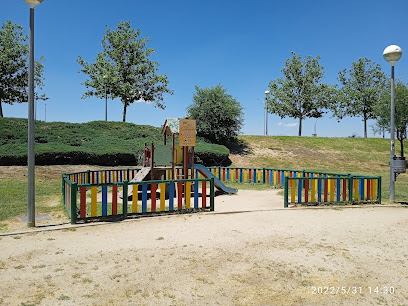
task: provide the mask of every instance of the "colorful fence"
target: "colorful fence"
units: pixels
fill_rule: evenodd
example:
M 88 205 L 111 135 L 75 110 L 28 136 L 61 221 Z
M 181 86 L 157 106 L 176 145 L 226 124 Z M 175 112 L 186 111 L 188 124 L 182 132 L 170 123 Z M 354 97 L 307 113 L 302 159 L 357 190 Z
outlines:
M 221 181 L 226 182 L 249 183 L 261 183 L 279 187 L 283 187 L 284 183 L 285 177 L 307 177 L 319 175 L 325 175 L 333 177 L 348 177 L 348 174 L 330 173 L 317 172 L 313 171 L 299 170 L 277 169 L 269 168 L 244 168 L 222 167 L 209 167 L 214 176 L 218 177 Z M 196 172 L 196 177 L 202 177 L 197 174 Z
M 284 185 L 284 207 L 288 207 L 288 203 L 297 204 L 307 204 L 314 205 L 320 203 L 381 203 L 381 177 L 358 176 L 336 177 L 321 174 L 307 177 L 286 177 Z
M 137 173 L 137 169 L 127 170 L 106 170 L 67 174 L 63 174 L 63 186 L 64 204 L 73 224 L 81 220 L 86 221 L 94 219 L 123 218 L 134 215 L 145 215 L 159 213 L 170 213 L 178 211 L 185 211 L 207 209 L 214 210 L 214 179 L 167 180 L 134 182 L 129 182 L 126 178 L 131 178 Z M 129 202 L 127 195 L 130 189 L 132 193 L 132 198 Z
M 276 169 L 268 168 L 243 168 L 221 167 L 211 167 L 211 172 L 223 182 L 250 183 L 258 184 L 256 183 L 268 184 L 280 188 L 284 188 L 285 198 L 285 208 L 290 203 L 308 204 L 327 203 L 381 203 L 381 177 L 355 176 L 348 174 L 331 173 L 301 170 Z
M 79 184 L 98 184 L 117 183 L 125 181 L 125 180 L 130 181 L 132 180 L 140 169 L 134 168 L 136 169 L 122 169 L 118 170 L 114 169 L 104 170 L 99 170 L 93 171 L 89 170 L 85 172 L 81 172 L 75 173 L 64 174 L 70 181 Z
M 195 175 L 196 179 L 183 180 L 183 168 L 176 168 L 175 180 L 164 180 L 172 176 L 169 169 L 160 181 L 130 182 L 140 169 L 115 169 L 63 174 L 62 185 L 65 205 L 73 224 L 80 220 L 85 220 L 118 217 L 124 218 L 130 215 L 159 213 L 179 211 L 191 209 L 207 209 L 214 210 L 214 179 L 203 178 L 196 170 Z M 267 184 L 279 188 L 284 188 L 284 207 L 288 207 L 289 203 L 298 204 L 315 205 L 319 203 L 381 203 L 381 177 L 357 176 L 346 174 L 315 172 L 313 171 L 263 168 L 209 167 L 210 171 L 219 179 L 224 182 L 260 184 Z M 120 197 L 120 194 L 127 194 L 130 187 L 137 197 L 132 197 L 130 204 L 127 197 Z

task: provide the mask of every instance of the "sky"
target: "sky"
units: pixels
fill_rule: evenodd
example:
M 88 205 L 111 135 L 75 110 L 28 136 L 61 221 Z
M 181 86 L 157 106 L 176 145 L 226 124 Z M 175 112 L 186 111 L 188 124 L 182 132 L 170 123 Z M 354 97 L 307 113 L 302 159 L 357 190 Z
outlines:
M 337 83 L 338 72 L 343 69 L 349 69 L 354 61 L 366 57 L 381 65 L 384 72 L 389 76 L 391 68 L 381 55 L 388 45 L 397 44 L 405 53 L 395 67 L 395 76 L 408 84 L 408 0 L 379 1 L 375 0 L 310 1 L 206 0 L 143 1 L 118 0 L 114 1 L 78 0 L 60 1 L 46 0 L 35 8 L 35 59 L 44 56 L 46 60 L 44 70 L 45 84 L 44 92 L 49 98 L 48 102 L 39 101 L 36 110 L 37 120 L 73 122 L 78 123 L 105 119 L 105 100 L 96 98 L 81 99 L 86 89 L 82 84 L 87 77 L 79 72 L 78 56 L 92 63 L 101 50 L 101 41 L 107 28 L 115 29 L 120 21 L 130 21 L 132 28 L 141 30 L 141 37 L 150 37 L 148 47 L 157 50 L 151 59 L 160 63 L 159 73 L 167 75 L 174 95 L 164 95 L 165 110 L 155 108 L 153 104 L 135 103 L 127 108 L 127 122 L 160 127 L 168 117 L 184 118 L 187 108 L 191 104 L 196 85 L 200 87 L 213 87 L 221 84 L 244 108 L 244 122 L 241 133 L 245 135 L 264 135 L 264 98 L 269 82 L 282 76 L 281 70 L 293 50 L 297 55 L 319 57 L 325 73 L 323 82 L 333 85 Z M 339 122 L 329 113 L 319 119 L 307 119 L 303 121 L 302 135 L 311 136 L 316 130 L 317 136 L 334 137 L 363 136 L 363 118 L 345 118 Z M 0 0 L 0 24 L 10 20 L 22 26 L 29 34 L 29 6 L 22 0 Z M 268 115 L 268 134 L 296 136 L 298 132 L 298 119 Z M 28 103 L 3 106 L 4 116 L 27 118 Z M 120 100 L 108 100 L 108 121 L 121 121 L 123 108 Z M 374 134 L 371 128 L 375 121 L 369 121 L 368 137 L 381 137 Z

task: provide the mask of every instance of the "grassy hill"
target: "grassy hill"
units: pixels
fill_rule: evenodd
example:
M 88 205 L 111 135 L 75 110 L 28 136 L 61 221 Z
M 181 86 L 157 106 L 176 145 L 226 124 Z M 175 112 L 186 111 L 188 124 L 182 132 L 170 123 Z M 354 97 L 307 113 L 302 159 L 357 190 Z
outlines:
M 310 170 L 330 172 L 382 176 L 382 191 L 384 201 L 387 201 L 389 197 L 388 187 L 389 183 L 389 173 L 390 143 L 390 139 L 372 138 L 330 138 L 322 137 L 258 136 L 241 136 L 240 139 L 247 147 L 248 154 L 238 155 L 231 155 L 230 158 L 233 162 L 232 166 L 247 167 L 264 167 L 303 170 Z M 395 199 L 398 201 L 408 202 L 408 174 L 402 174 L 397 177 Z M 399 142 L 396 142 L 396 149 L 397 155 L 400 155 L 399 148 Z M 407 147 L 405 143 L 403 147 Z
M 163 140 L 160 134 L 160 128 L 144 125 L 137 125 L 130 123 L 97 121 L 79 124 L 60 122 L 48 122 L 37 121 L 35 129 L 36 165 L 71 164 L 122 165 L 135 165 L 140 163 L 143 153 L 145 143 L 162 144 Z M 26 165 L 27 159 L 27 119 L 15 118 L 0 118 L 0 165 Z M 195 150 L 198 160 L 207 164 L 216 164 L 228 161 L 229 150 L 223 146 L 208 143 L 198 138 Z

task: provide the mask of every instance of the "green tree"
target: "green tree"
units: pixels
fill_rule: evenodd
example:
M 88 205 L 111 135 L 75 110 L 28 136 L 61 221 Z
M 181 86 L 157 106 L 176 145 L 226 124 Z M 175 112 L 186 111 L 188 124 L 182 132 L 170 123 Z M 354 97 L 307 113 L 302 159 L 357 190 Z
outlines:
M 281 70 L 284 77 L 273 80 L 269 83 L 270 93 L 266 98 L 267 104 L 267 109 L 269 113 L 276 114 L 282 118 L 289 117 L 299 119 L 299 128 L 298 135 L 301 136 L 302 128 L 302 120 L 306 118 L 320 118 L 325 113 L 325 109 L 331 96 L 335 94 L 335 89 L 321 83 L 324 73 L 324 68 L 319 63 L 320 56 L 313 58 L 309 56 L 303 59 L 291 51 L 292 58 L 286 60 L 285 67 Z
M 367 138 L 367 120 L 376 118 L 374 110 L 374 106 L 379 100 L 385 87 L 386 81 L 385 75 L 382 71 L 380 65 L 373 62 L 367 58 L 360 58 L 357 62 L 353 62 L 351 69 L 347 70 L 345 69 L 339 72 L 339 80 L 341 84 L 340 93 L 337 103 L 333 103 L 332 107 L 334 114 L 339 120 L 347 116 L 362 116 L 364 124 L 364 137 Z
M 6 103 L 11 105 L 15 103 L 28 102 L 28 64 L 29 46 L 27 41 L 28 39 L 21 26 L 14 24 L 10 21 L 5 22 L 0 29 L 0 117 L 3 117 L 2 103 Z M 43 64 L 44 59 L 42 56 L 41 59 L 35 62 L 35 84 L 37 89 L 35 99 L 40 99 L 45 100 L 48 98 L 43 94 L 38 94 L 38 92 L 42 90 L 44 81 L 43 74 L 44 65 Z
M 407 85 L 399 81 L 397 81 L 395 85 L 395 129 L 396 137 L 400 143 L 400 148 L 401 156 L 404 156 L 404 149 L 403 142 L 407 137 L 408 113 L 408 89 Z M 390 108 L 391 100 L 390 85 L 387 90 L 385 90 L 378 101 L 374 107 L 374 112 L 377 117 L 377 131 L 383 127 L 390 131 L 390 121 L 391 115 Z
M 237 137 L 243 125 L 243 110 L 239 102 L 230 95 L 226 93 L 227 90 L 223 88 L 221 84 L 220 84 L 212 88 L 201 88 L 195 86 L 196 91 L 193 96 L 193 104 L 188 107 L 187 111 L 191 119 L 196 120 L 197 135 L 205 138 L 212 142 L 220 144 L 226 144 Z
M 142 101 L 148 103 L 154 103 L 156 107 L 164 109 L 163 96 L 164 93 L 173 94 L 173 91 L 167 88 L 169 82 L 166 75 L 158 75 L 157 73 L 159 64 L 148 59 L 156 50 L 147 47 L 150 38 L 138 38 L 140 35 L 140 29 L 135 30 L 131 28 L 130 22 L 120 22 L 115 30 L 107 29 L 106 33 L 102 41 L 103 51 L 98 53 L 94 63 L 88 63 L 79 56 L 77 61 L 83 68 L 79 70 L 90 77 L 83 84 L 87 89 L 82 98 L 87 98 L 92 96 L 105 97 L 105 85 L 107 89 L 107 94 L 110 99 L 119 98 L 123 104 L 123 121 L 126 122 L 126 111 L 128 106 L 135 101 Z

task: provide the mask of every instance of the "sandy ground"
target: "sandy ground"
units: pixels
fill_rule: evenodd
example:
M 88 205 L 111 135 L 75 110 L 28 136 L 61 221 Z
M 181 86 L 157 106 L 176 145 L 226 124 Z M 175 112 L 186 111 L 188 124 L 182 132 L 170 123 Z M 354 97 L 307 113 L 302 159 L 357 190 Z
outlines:
M 238 195 L 216 197 L 216 212 L 142 218 L 107 224 L 75 227 L 67 225 L 65 229 L 17 235 L 0 236 L 0 305 L 169 305 L 330 305 L 408 305 L 408 209 L 402 207 L 298 208 L 283 209 L 283 200 L 276 190 L 262 191 L 239 190 Z

